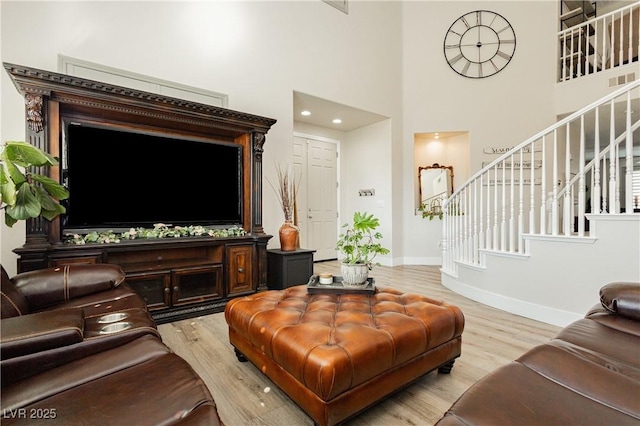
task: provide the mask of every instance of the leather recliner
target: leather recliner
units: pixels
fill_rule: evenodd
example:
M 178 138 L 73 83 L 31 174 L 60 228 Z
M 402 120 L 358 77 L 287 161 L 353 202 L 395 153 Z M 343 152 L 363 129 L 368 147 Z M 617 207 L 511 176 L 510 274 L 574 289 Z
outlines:
M 599 290 L 601 303 L 593 308 L 582 318 L 562 329 L 557 336 L 548 343 L 534 347 L 516 360 L 490 373 L 467 390 L 452 406 L 437 424 L 438 426 L 503 425 L 640 425 L 640 283 L 615 282 L 606 285 Z
M 202 380 L 189 364 L 164 345 L 144 302 L 126 283 L 124 271 L 116 265 L 98 264 L 94 265 L 75 265 L 21 273 L 10 279 L 3 268 L 0 297 L 1 318 L 0 361 L 2 380 L 1 404 L 3 424 L 29 424 L 35 420 L 55 419 L 62 424 L 93 423 L 107 425 L 134 424 L 190 424 L 217 425 L 221 424 L 213 398 Z
M 117 265 L 101 264 L 97 265 L 78 265 L 26 272 L 9 279 L 4 268 L 2 273 L 1 310 L 2 320 L 0 344 L 0 364 L 2 384 L 8 384 L 52 368 L 126 343 L 149 333 L 160 339 L 155 323 L 147 311 L 144 303 L 131 288 L 124 284 L 125 273 Z

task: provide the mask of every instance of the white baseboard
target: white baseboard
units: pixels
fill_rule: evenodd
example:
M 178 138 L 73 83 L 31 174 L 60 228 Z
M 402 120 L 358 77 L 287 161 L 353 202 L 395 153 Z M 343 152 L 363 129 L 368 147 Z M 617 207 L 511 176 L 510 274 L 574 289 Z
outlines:
M 416 265 L 437 266 L 442 266 L 442 257 L 404 257 L 401 264 L 406 265 Z
M 461 282 L 450 275 L 442 273 L 442 285 L 448 288 L 456 293 L 481 303 L 518 315 L 557 326 L 564 327 L 577 320 L 584 317 L 584 314 L 575 313 L 535 304 L 479 289 Z

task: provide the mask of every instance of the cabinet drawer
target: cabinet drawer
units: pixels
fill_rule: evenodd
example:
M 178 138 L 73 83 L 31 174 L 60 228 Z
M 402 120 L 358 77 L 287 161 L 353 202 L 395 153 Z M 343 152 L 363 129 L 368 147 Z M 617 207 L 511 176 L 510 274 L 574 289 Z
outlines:
M 103 263 L 103 251 L 92 251 L 90 252 L 84 252 L 80 255 L 70 256 L 67 254 L 61 254 L 53 255 L 49 257 L 49 267 L 60 267 L 70 265 Z

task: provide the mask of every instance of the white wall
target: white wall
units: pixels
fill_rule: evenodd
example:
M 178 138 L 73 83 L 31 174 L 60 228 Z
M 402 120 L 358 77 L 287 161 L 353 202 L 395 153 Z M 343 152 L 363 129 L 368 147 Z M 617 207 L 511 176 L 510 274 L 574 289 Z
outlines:
M 453 189 L 456 189 L 469 179 L 470 175 L 470 170 L 469 145 L 468 134 L 464 133 L 448 137 L 441 137 L 437 139 L 419 134 L 414 136 L 414 162 L 413 166 L 414 176 L 414 206 L 419 206 L 419 187 L 418 168 L 432 165 L 434 163 L 439 163 L 440 165 L 453 167 Z
M 375 259 L 382 264 L 391 265 L 395 263 L 393 259 L 398 257 L 395 241 L 402 236 L 393 232 L 392 226 L 393 222 L 391 164 L 391 120 L 386 120 L 349 132 L 341 148 L 340 164 L 341 206 L 340 224 L 351 223 L 354 211 L 367 212 L 376 216 L 380 221 L 381 226 L 377 230 L 385 237 L 380 243 L 392 251 L 389 255 Z M 359 196 L 359 189 L 375 189 L 375 196 Z
M 437 139 L 421 134 L 414 135 L 413 184 L 414 189 L 413 198 L 414 219 L 415 225 L 412 232 L 405 233 L 403 241 L 405 247 L 416 247 L 417 249 L 405 253 L 403 264 L 434 265 L 440 265 L 442 261 L 442 220 L 435 218 L 431 220 L 423 218 L 421 212 L 416 212 L 419 202 L 419 190 L 418 167 L 431 165 L 436 162 L 442 165 L 452 166 L 454 175 L 453 184 L 454 190 L 464 183 L 470 177 L 469 137 L 466 132 L 449 137 L 441 137 Z
M 469 298 L 520 315 L 563 327 L 584 316 L 591 307 L 599 303 L 599 288 L 610 282 L 638 282 L 639 277 L 638 264 L 640 257 L 640 215 L 589 215 L 593 237 L 578 243 L 570 238 L 531 238 L 529 242 L 531 256 L 513 256 L 486 252 L 486 269 L 459 265 L 457 277 L 443 273 L 442 281 L 443 285 Z M 598 266 L 598 259 L 607 261 Z
M 372 206 L 384 224 L 385 243 L 393 250 L 388 260 L 392 263 L 439 258 L 438 231 L 414 213 L 414 134 L 436 131 L 467 131 L 470 137 L 471 174 L 480 168 L 482 146 L 512 146 L 554 122 L 555 58 L 558 2 L 544 1 L 514 2 L 454 1 L 351 1 L 348 16 L 321 1 L 109 2 L 10 2 L 0 2 L 2 61 L 55 71 L 59 54 L 228 94 L 229 108 L 278 119 L 267 136 L 264 158 L 264 177 L 274 176 L 274 163 L 290 159 L 293 130 L 292 94 L 295 90 L 390 117 L 383 125 L 347 136 L 349 143 L 366 145 L 376 167 L 365 167 L 357 172 L 343 171 L 342 183 L 354 189 L 344 193 L 343 216 L 381 200 L 384 206 Z M 443 38 L 450 24 L 465 13 L 480 9 L 494 10 L 508 19 L 516 31 L 517 45 L 514 58 L 505 70 L 487 79 L 467 79 L 453 72 L 443 58 Z M 24 139 L 24 103 L 3 71 L 0 139 Z M 19 223 L 14 231 L 3 227 L 0 259 L 10 272 L 15 272 L 15 258 L 11 249 L 24 243 L 24 225 Z M 282 219 L 273 191 L 264 191 L 263 215 L 266 232 L 275 235 Z M 360 185 L 371 186 L 376 185 L 376 200 L 362 200 L 355 195 Z M 348 160 L 351 151 L 343 154 L 341 162 Z
M 414 214 L 415 178 L 413 154 L 413 134 L 420 133 L 458 131 L 468 132 L 470 144 L 470 174 L 479 170 L 483 159 L 482 148 L 489 146 L 513 147 L 555 121 L 554 100 L 556 65 L 557 2 L 545 1 L 492 2 L 456 1 L 452 2 L 405 2 L 403 10 L 403 36 L 404 40 L 403 73 L 403 172 L 403 253 L 407 262 L 416 263 L 438 259 L 441 255 L 436 239 L 438 224 L 431 223 Z M 444 37 L 450 25 L 463 14 L 480 9 L 491 10 L 502 15 L 511 23 L 516 35 L 516 50 L 513 58 L 506 68 L 497 74 L 483 79 L 471 79 L 463 77 L 452 71 L 444 58 L 443 49 Z
M 57 70 L 57 55 L 61 54 L 167 80 L 228 94 L 230 109 L 274 118 L 278 121 L 267 135 L 264 157 L 264 176 L 274 176 L 274 163 L 290 159 L 293 129 L 292 92 L 297 90 L 401 120 L 401 4 L 392 2 L 350 2 L 348 16 L 321 1 L 148 2 L 4 2 L 0 2 L 1 18 L 2 61 L 53 71 Z M 24 103 L 3 70 L 1 79 L 2 97 L 2 139 L 24 139 Z M 1 260 L 11 274 L 15 272 L 15 257 L 10 250 L 24 243 L 24 227 L 16 224 L 17 232 L 3 227 Z M 276 236 L 282 215 L 272 191 L 264 191 L 263 220 L 266 232 Z M 399 140 L 399 127 L 395 132 Z

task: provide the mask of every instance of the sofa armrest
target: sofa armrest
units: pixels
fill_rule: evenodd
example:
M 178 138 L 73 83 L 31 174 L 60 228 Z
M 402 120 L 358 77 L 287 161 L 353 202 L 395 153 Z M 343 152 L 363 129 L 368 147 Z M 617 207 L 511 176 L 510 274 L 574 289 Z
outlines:
M 112 289 L 124 281 L 125 273 L 119 266 L 110 264 L 90 264 L 86 265 L 70 265 L 62 267 L 31 271 L 16 275 L 11 280 L 23 294 L 28 302 L 30 311 L 38 310 L 76 298 Z
M 600 293 L 600 299 L 603 307 L 609 312 L 631 319 L 640 320 L 640 283 L 622 282 L 614 282 L 608 284 L 601 288 Z
M 0 359 L 5 360 L 17 357 L 40 352 L 55 348 L 71 345 L 83 341 L 84 325 L 85 321 L 82 309 L 78 308 L 58 311 L 48 311 L 10 318 L 6 318 L 1 321 L 0 354 Z

